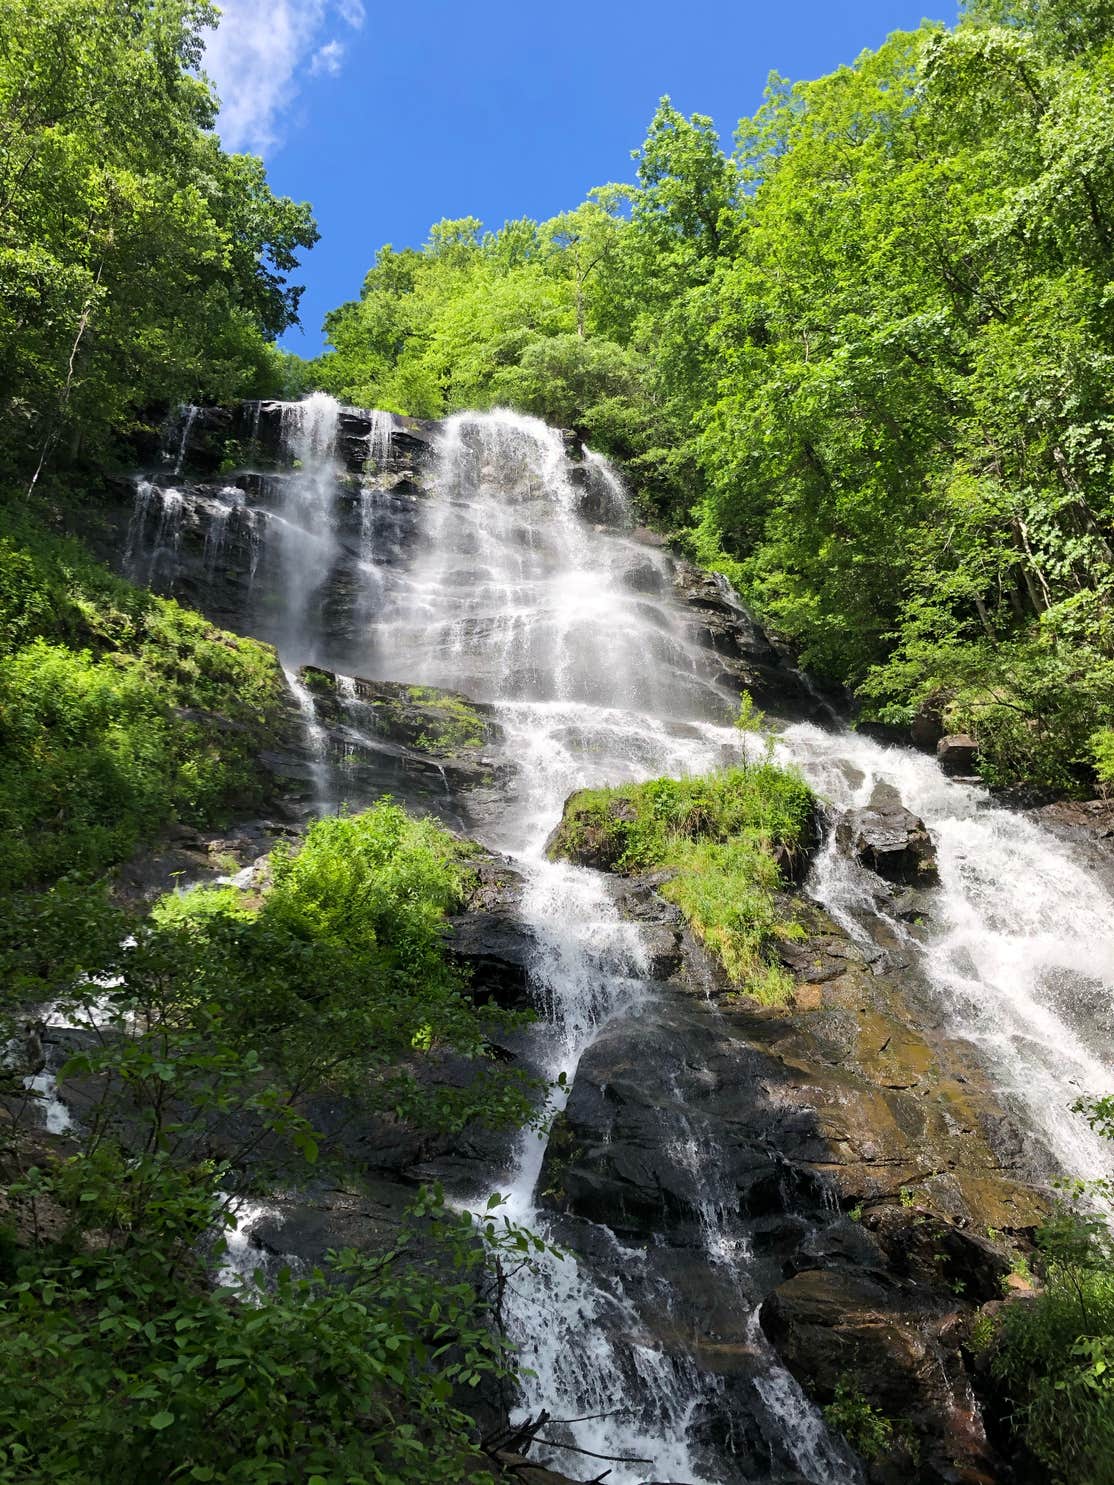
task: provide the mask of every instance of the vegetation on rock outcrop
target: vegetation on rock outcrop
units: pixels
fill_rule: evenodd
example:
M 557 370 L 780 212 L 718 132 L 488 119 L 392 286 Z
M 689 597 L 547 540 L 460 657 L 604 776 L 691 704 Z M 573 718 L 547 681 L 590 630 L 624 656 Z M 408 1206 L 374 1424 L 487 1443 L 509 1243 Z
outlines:
M 733 983 L 744 992 L 770 1004 L 787 999 L 795 982 L 771 954 L 771 940 L 779 924 L 776 895 L 787 873 L 803 866 L 816 835 L 816 801 L 799 775 L 763 761 L 696 778 L 653 780 L 640 784 L 579 791 L 570 798 L 548 848 L 551 857 L 624 873 L 665 873 L 659 891 L 678 906 L 702 942 L 715 954 Z

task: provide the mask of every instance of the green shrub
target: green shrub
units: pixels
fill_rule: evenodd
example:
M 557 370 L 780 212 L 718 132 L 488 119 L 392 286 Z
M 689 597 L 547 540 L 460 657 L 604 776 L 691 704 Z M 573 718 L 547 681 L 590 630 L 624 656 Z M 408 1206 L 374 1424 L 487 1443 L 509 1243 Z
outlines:
M 881 1460 L 892 1451 L 894 1444 L 894 1425 L 888 1418 L 871 1404 L 850 1378 L 845 1376 L 837 1384 L 833 1401 L 822 1410 L 829 1426 L 841 1433 L 856 1452 L 869 1461 Z
M 446 914 L 460 906 L 468 883 L 471 847 L 431 821 L 413 819 L 387 799 L 359 815 L 326 817 L 312 824 L 298 852 L 279 847 L 271 856 L 272 886 L 261 894 L 206 887 L 164 898 L 152 913 L 153 930 L 140 944 L 169 968 L 184 1011 L 219 1003 L 226 1033 L 238 1046 L 254 1048 L 296 1087 L 313 1081 L 326 1064 L 329 1084 L 372 1106 L 448 1129 L 476 1116 L 492 1123 L 521 1123 L 530 1118 L 537 1086 L 489 1057 L 491 1034 L 521 1024 L 521 1015 L 474 1004 L 464 978 L 447 960 L 443 941 Z M 449 1051 L 475 1058 L 474 1075 L 461 1088 L 429 1077 L 430 1063 Z M 136 948 L 123 953 L 115 972 L 135 977 Z
M 339 1485 L 358 1479 L 372 1485 L 457 1485 L 479 1477 L 474 1422 L 458 1406 L 467 1389 L 509 1376 L 507 1351 L 491 1323 L 492 1269 L 503 1251 L 522 1261 L 519 1230 L 491 1228 L 486 1254 L 469 1217 L 444 1208 L 436 1191 L 423 1194 L 390 1251 L 372 1254 L 330 1253 L 326 1267 L 297 1278 L 286 1270 L 267 1288 L 213 1290 L 213 1270 L 224 1245 L 201 1242 L 206 1229 L 227 1219 L 227 1194 L 213 1177 L 146 1156 L 138 1163 L 105 1144 L 65 1166 L 31 1173 L 14 1194 L 71 1220 L 65 1242 L 35 1241 L 3 1255 L 15 1279 L 0 1297 L 0 1474 L 6 1480 L 56 1485 L 115 1480 L 127 1485 L 173 1480 L 268 1485 L 294 1480 Z M 129 1226 L 107 1225 L 137 1174 L 146 1181 L 145 1204 Z
M 1109 1485 L 1114 1480 L 1114 1272 L 1095 1255 L 1084 1263 L 1050 1259 L 1040 1295 L 1011 1304 L 1005 1310 L 993 1368 L 1010 1398 L 1014 1426 L 1034 1455 L 1051 1471 L 1053 1479 L 1066 1485 Z
M 1105 797 L 1114 789 L 1114 728 L 1106 727 L 1091 734 L 1090 743 L 1096 777 L 1100 788 Z
M 1056 1485 L 1114 1485 L 1114 1242 L 1106 1216 L 1114 1188 L 1109 1180 L 1070 1183 L 1037 1237 L 1043 1290 L 1007 1306 L 1002 1315 L 992 1368 L 1008 1396 L 1013 1426 L 1033 1455 L 1048 1468 Z M 1114 1139 L 1114 1096 L 1079 1100 L 1073 1107 L 1103 1139 Z
M 493 1320 L 505 1255 L 518 1267 L 541 1242 L 487 1211 L 483 1243 L 471 1216 L 445 1208 L 437 1191 L 421 1192 L 407 1221 L 381 1252 L 330 1254 L 323 1270 L 229 1293 L 212 1288 L 233 1198 L 248 1191 L 265 1198 L 273 1165 L 285 1189 L 303 1183 L 329 1149 L 306 1115 L 307 1100 L 338 1091 L 432 1127 L 458 1126 L 467 1117 L 496 1124 L 528 1118 L 534 1090 L 484 1051 L 490 1027 L 518 1020 L 474 1004 L 443 951 L 443 920 L 469 887 L 469 846 L 384 801 L 363 815 L 318 821 L 299 852 L 274 853 L 271 889 L 247 894 L 226 886 L 167 896 L 147 922 L 127 924 L 102 891 L 65 881 L 46 893 L 13 895 L 18 915 L 0 931 L 10 1024 L 26 999 L 60 995 L 67 1021 L 88 1033 L 57 1077 L 97 1089 L 78 1141 L 24 1140 L 18 1123 L 0 1127 L 5 1221 L 0 1237 L 0 1478 L 36 1485 L 82 1485 L 91 1479 L 142 1485 L 158 1480 L 391 1485 L 457 1485 L 480 1477 L 475 1422 L 461 1408 L 477 1386 L 509 1380 L 509 1355 Z M 477 1055 L 477 1076 L 457 1090 L 419 1074 L 447 1049 Z M 344 1170 L 344 1188 L 359 1187 L 359 1174 Z
M 1007 643 L 909 644 L 891 661 L 872 672 L 860 690 L 870 716 L 899 725 L 908 724 L 922 706 L 941 712 L 946 729 L 971 733 L 979 744 L 978 768 L 985 781 L 993 787 L 1024 786 L 1058 794 L 1090 795 L 1103 766 L 1103 743 L 1114 708 L 1114 664 L 1101 644 L 1093 643 L 1090 626 L 1068 628 L 1065 616 L 1047 615 L 1034 638 Z
M 680 907 L 700 938 L 717 955 L 734 984 L 767 1004 L 784 1001 L 794 986 L 791 976 L 777 964 L 769 950 L 772 933 L 779 926 L 775 894 L 783 881 L 778 861 L 802 856 L 814 839 L 816 802 L 800 776 L 765 762 L 694 778 L 653 780 L 639 785 L 581 791 L 568 801 L 552 854 L 576 857 L 590 840 L 593 858 L 624 873 L 669 868 L 675 873 L 659 890 Z
M 264 792 L 255 756 L 273 724 L 283 691 L 281 672 L 269 647 L 222 632 L 199 616 L 114 578 L 78 546 L 7 514 L 0 521 L 0 684 L 0 889 L 54 881 L 63 873 L 91 876 L 116 862 L 174 817 L 195 825 L 224 823 L 232 811 L 260 803 Z

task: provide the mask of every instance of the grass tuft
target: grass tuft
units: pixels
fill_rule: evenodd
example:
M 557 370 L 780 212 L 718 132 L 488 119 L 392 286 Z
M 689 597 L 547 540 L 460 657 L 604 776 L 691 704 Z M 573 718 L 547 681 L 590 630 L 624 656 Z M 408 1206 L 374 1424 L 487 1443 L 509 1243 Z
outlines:
M 719 960 L 736 988 L 766 1004 L 785 1004 L 794 988 L 793 978 L 776 960 L 772 950 L 772 934 L 779 927 L 776 894 L 784 884 L 784 868 L 802 860 L 815 838 L 815 801 L 800 775 L 765 762 L 692 778 L 653 780 L 643 784 L 581 791 L 569 798 L 549 854 L 628 874 L 666 869 L 674 873 L 659 890 L 679 907 L 697 935 Z

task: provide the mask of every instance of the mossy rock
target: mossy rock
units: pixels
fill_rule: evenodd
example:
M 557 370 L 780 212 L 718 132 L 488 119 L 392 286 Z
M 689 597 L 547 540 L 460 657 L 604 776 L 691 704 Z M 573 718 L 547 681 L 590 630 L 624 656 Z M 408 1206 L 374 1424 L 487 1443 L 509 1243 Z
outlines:
M 359 677 L 351 679 L 347 694 L 342 693 L 335 673 L 313 666 L 304 666 L 298 674 L 313 696 L 318 716 L 324 723 L 341 724 L 347 721 L 366 733 L 435 758 L 457 758 L 478 755 L 495 740 L 497 729 L 483 708 L 462 694 L 431 687 L 374 681 Z
M 721 963 L 735 990 L 769 1004 L 786 1004 L 796 983 L 779 961 L 774 940 L 780 927 L 778 896 L 786 882 L 799 877 L 817 840 L 815 799 L 799 775 L 767 763 L 743 765 L 696 778 L 651 780 L 646 783 L 577 792 L 566 803 L 561 820 L 546 846 L 549 858 L 629 875 L 672 871 L 659 887 L 662 895 L 678 906 L 697 936 Z

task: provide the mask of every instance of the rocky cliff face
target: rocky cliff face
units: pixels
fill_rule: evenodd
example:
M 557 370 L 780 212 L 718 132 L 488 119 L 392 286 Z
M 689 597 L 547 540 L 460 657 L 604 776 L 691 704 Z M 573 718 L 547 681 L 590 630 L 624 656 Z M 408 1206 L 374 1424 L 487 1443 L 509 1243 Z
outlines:
M 311 536 L 328 526 L 328 541 L 308 542 L 299 560 L 310 568 L 311 646 L 289 628 L 289 574 L 282 555 L 284 530 L 291 518 L 290 486 L 299 476 L 289 422 L 291 404 L 262 403 L 198 410 L 192 420 L 172 425 L 161 449 L 150 445 L 143 474 L 113 481 L 83 532 L 100 555 L 127 575 L 208 615 L 220 626 L 277 643 L 287 654 L 345 673 L 367 670 L 367 635 L 377 596 L 369 593 L 368 554 L 372 552 L 379 583 L 410 559 L 422 543 L 422 502 L 428 499 L 436 449 L 444 423 L 341 408 L 338 418 L 326 506 L 301 513 Z M 668 590 L 688 614 L 687 639 L 713 657 L 712 682 L 737 691 L 748 690 L 757 704 L 799 717 L 830 715 L 830 702 L 813 691 L 740 604 L 723 579 L 679 558 L 667 557 L 663 576 L 660 537 L 639 529 L 631 535 L 647 545 L 647 561 L 632 564 L 622 581 L 633 592 L 659 599 Z M 580 448 L 572 434 L 565 434 L 576 507 L 582 518 L 603 530 L 626 518 L 613 485 Z
M 817 1422 L 803 1397 L 825 1406 L 848 1389 L 895 1423 L 894 1447 L 865 1467 L 875 1485 L 1005 1482 L 1014 1477 L 985 1425 L 966 1339 L 979 1306 L 1000 1298 L 1012 1244 L 1022 1250 L 1043 1209 L 1032 1182 L 1045 1175 L 966 1045 L 946 1033 L 908 944 L 932 906 L 937 873 L 932 835 L 892 789 L 824 827 L 864 870 L 870 905 L 855 933 L 810 900 L 805 862 L 778 906 L 789 932 L 778 950 L 794 987 L 788 1004 L 771 1008 L 741 995 L 695 940 L 653 877 L 610 879 L 606 890 L 624 920 L 637 926 L 647 968 L 639 1008 L 606 1023 L 585 1050 L 544 1158 L 537 1198 L 555 1237 L 606 1290 L 620 1272 L 634 1306 L 600 1310 L 627 1355 L 641 1346 L 693 1380 L 688 1435 L 712 1478 L 781 1482 L 837 1478 L 829 1454 L 807 1463 Z M 456 691 L 370 677 L 368 551 L 384 588 L 426 538 L 420 517 L 440 425 L 342 410 L 330 454 L 327 542 L 302 544 L 298 600 L 312 616 L 313 653 L 297 655 L 287 743 L 268 760 L 276 781 L 274 817 L 212 839 L 179 837 L 123 874 L 132 895 L 150 894 L 184 866 L 197 878 L 246 871 L 275 837 L 297 833 L 312 810 L 390 795 L 463 831 L 488 836 L 522 792 L 521 764 L 494 708 Z M 294 570 L 283 562 L 281 527 L 289 514 L 290 438 L 282 405 L 199 413 L 184 450 L 172 446 L 135 485 L 121 486 L 97 537 L 125 571 L 174 593 L 231 628 L 289 642 Z M 475 1130 L 435 1140 L 394 1120 L 357 1124 L 341 1105 L 306 1110 L 340 1145 L 361 1182 L 292 1192 L 251 1233 L 260 1248 L 314 1262 L 328 1247 L 384 1243 L 415 1183 L 437 1178 L 464 1192 L 489 1188 L 512 1163 L 507 1141 Z M 782 718 L 822 718 L 826 709 L 721 581 L 627 531 L 623 587 L 658 623 L 665 594 L 683 655 L 697 655 L 718 696 L 747 692 Z M 551 1010 L 519 869 L 488 849 L 473 898 L 450 925 L 449 951 L 472 972 L 477 997 Z M 570 484 L 580 517 L 597 533 L 616 520 L 615 493 L 596 468 L 578 457 Z M 795 1450 L 771 1440 L 770 1420 L 797 1409 L 804 1442 Z M 540 1045 L 529 1033 L 499 1051 L 533 1068 Z
M 732 1449 L 761 1479 L 761 1434 L 746 1420 L 764 1335 L 811 1397 L 827 1405 L 848 1388 L 900 1425 L 888 1457 L 868 1464 L 871 1481 L 969 1482 L 1013 1478 L 984 1425 L 966 1345 L 980 1305 L 1000 1300 L 1010 1264 L 1007 1236 L 1024 1246 L 1044 1212 L 1019 1135 L 963 1045 L 934 1030 L 915 972 L 883 930 L 871 948 L 855 942 L 799 891 L 782 898 L 780 918 L 798 926 L 780 950 L 797 983 L 788 1007 L 764 1007 L 738 992 L 659 894 L 653 877 L 615 884 L 622 910 L 651 928 L 657 983 L 652 1013 L 607 1029 L 583 1057 L 571 1098 L 548 1149 L 542 1185 L 571 1246 L 582 1247 L 578 1223 L 607 1224 L 668 1282 L 669 1305 L 658 1310 L 650 1284 L 643 1322 L 664 1346 L 678 1330 L 695 1339 L 697 1361 L 716 1377 L 727 1406 L 709 1412 L 700 1425 L 712 1450 Z M 917 863 L 927 832 L 909 816 L 904 848 Z M 887 800 L 885 845 L 897 850 L 896 805 Z M 838 825 L 851 838 L 866 826 L 852 818 Z

